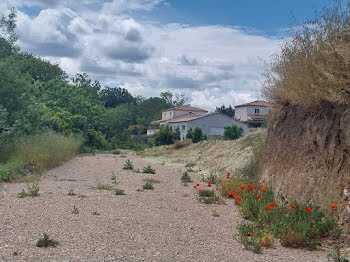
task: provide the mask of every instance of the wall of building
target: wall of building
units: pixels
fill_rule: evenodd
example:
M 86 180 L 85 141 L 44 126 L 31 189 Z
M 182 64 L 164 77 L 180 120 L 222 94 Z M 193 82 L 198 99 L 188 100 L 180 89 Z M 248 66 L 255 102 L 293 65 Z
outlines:
M 204 115 L 208 113 L 206 112 L 191 111 L 177 110 L 172 110 L 170 111 L 166 111 L 162 113 L 162 120 L 165 120 L 172 119 L 179 116 L 183 115 L 187 115 L 187 114 L 191 113 L 195 115 Z
M 248 106 L 247 109 L 248 114 L 254 114 L 263 115 L 267 115 L 270 108 L 269 107 L 257 106 Z M 258 109 L 259 111 L 259 113 L 256 113 L 255 110 Z
M 235 108 L 235 119 L 239 121 L 248 121 L 247 115 L 248 115 L 247 107 L 239 107 Z

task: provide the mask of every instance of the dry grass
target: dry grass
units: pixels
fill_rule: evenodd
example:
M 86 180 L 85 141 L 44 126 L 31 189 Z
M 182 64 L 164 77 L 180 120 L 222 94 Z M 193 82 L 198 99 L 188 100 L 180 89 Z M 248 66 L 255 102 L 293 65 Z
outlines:
M 280 104 L 287 104 L 289 103 L 302 105 L 306 107 L 314 107 L 325 101 L 336 103 L 350 103 L 350 97 L 350 22 L 349 24 L 350 16 L 350 0 L 335 0 L 333 7 L 323 10 L 313 22 L 308 21 L 292 33 L 290 40 L 285 43 L 280 54 L 275 56 L 266 73 L 267 80 L 263 90 L 265 97 Z

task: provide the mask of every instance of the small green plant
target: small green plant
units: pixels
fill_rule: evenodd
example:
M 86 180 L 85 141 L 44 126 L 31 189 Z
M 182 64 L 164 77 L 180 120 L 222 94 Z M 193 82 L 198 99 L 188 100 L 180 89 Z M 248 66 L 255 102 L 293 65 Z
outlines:
M 30 196 L 35 197 L 40 195 L 39 192 L 39 188 L 38 183 L 33 183 L 32 185 L 28 185 L 28 193 L 27 191 L 28 196 Z
M 27 192 L 26 192 L 23 188 L 21 192 L 17 194 L 18 198 L 24 198 L 28 196 Z
M 182 181 L 183 185 L 187 186 L 188 184 L 188 183 L 192 182 L 192 180 L 190 176 L 189 176 L 187 171 L 185 172 L 184 172 L 181 178 L 181 183 Z
M 72 212 L 74 215 L 80 214 L 79 213 L 79 209 L 78 208 L 74 206 Z
M 156 172 L 154 168 L 153 168 L 149 165 L 145 167 L 144 166 L 142 173 L 144 173 L 155 174 Z
M 36 243 L 36 247 L 56 247 L 58 245 L 58 241 L 57 241 L 50 239 L 48 235 L 46 234 L 44 234 L 42 239 L 41 237 Z
M 211 204 L 215 203 L 219 201 L 219 197 L 216 194 L 214 190 L 204 189 L 198 191 L 198 198 L 199 202 L 207 204 Z
M 335 247 L 333 251 L 334 252 L 332 252 L 326 256 L 328 260 L 332 259 L 333 262 L 349 262 L 349 260 L 344 257 L 342 257 L 340 250 L 340 248 L 339 247 Z
M 143 185 L 143 189 L 146 190 L 153 190 L 154 188 L 152 183 L 148 182 L 147 182 Z
M 114 190 L 114 195 L 126 195 L 124 191 L 124 190 L 116 188 Z
M 255 224 L 242 223 L 238 225 L 238 230 L 240 237 L 241 242 L 246 248 L 250 248 L 256 253 L 261 253 L 261 249 L 262 245 L 261 242 L 262 232 L 253 225 Z
M 129 159 L 127 159 L 123 167 L 124 170 L 133 170 L 134 168 L 133 164 L 132 163 Z
M 70 189 L 68 193 L 69 196 L 73 196 L 76 195 L 73 190 L 74 189 Z

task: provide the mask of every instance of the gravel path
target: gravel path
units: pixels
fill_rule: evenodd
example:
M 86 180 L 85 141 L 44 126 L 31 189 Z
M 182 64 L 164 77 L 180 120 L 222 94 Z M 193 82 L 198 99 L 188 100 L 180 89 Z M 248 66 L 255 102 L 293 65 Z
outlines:
M 144 174 L 121 170 L 126 159 L 116 155 L 97 155 L 95 156 L 80 156 L 65 164 L 46 172 L 39 183 L 40 189 L 40 197 L 17 198 L 17 193 L 28 186 L 24 183 L 0 184 L 0 261 L 7 261 L 170 261 L 297 261 L 326 261 L 326 251 L 309 251 L 298 249 L 288 249 L 278 246 L 273 249 L 265 249 L 262 254 L 256 254 L 243 248 L 237 239 L 236 224 L 242 220 L 232 202 L 227 200 L 227 205 L 207 205 L 198 203 L 191 186 L 185 188 L 180 182 L 181 173 L 177 172 L 173 168 L 151 163 L 156 170 L 157 174 Z M 122 196 L 113 195 L 112 191 L 91 189 L 99 183 L 111 184 L 113 174 L 119 182 L 118 188 L 125 190 L 126 195 Z M 44 232 L 60 243 L 56 248 L 36 248 L 35 242 Z M 144 183 L 144 178 L 152 178 L 160 180 L 153 191 L 137 191 Z M 136 156 L 127 156 L 140 171 L 148 163 Z M 75 215 L 71 212 L 75 205 L 79 210 L 79 214 Z M 198 174 L 191 174 L 195 182 L 199 182 Z M 219 218 L 211 215 L 212 209 L 217 211 Z M 67 195 L 70 189 L 74 189 L 75 196 Z M 92 212 L 96 212 L 101 215 L 93 215 Z

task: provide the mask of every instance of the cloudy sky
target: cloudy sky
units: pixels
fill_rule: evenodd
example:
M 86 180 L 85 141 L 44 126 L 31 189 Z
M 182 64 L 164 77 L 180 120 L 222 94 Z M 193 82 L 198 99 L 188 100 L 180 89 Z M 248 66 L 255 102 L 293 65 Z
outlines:
M 22 50 L 45 58 L 60 65 L 71 76 L 84 71 L 104 85 L 115 87 L 121 86 L 126 88 L 133 94 L 147 97 L 159 95 L 161 91 L 184 92 L 189 98 L 192 105 L 208 109 L 212 109 L 223 104 L 233 105 L 261 98 L 260 91 L 264 78 L 260 75 L 264 70 L 264 61 L 268 61 L 272 55 L 278 51 L 286 35 L 287 29 L 294 26 L 292 16 L 298 22 L 312 16 L 314 9 L 330 2 L 323 0 L 295 0 L 291 1 L 271 0 L 104 0 L 0 0 L 0 12 L 5 13 L 10 7 L 16 7 L 18 11 L 18 28 L 19 44 Z

